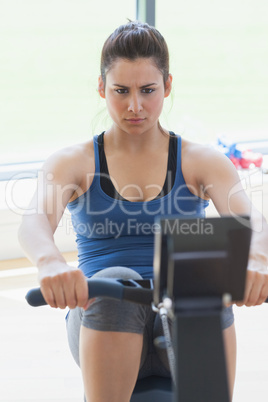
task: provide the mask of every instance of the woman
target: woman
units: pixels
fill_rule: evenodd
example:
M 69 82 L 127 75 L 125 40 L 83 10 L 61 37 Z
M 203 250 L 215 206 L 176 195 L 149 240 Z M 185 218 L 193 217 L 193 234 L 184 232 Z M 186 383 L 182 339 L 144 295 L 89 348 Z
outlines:
M 39 189 L 29 207 L 37 210 L 35 214 L 25 215 L 19 233 L 20 242 L 28 256 L 39 269 L 39 277 L 42 293 L 50 306 L 71 309 L 67 319 L 68 338 L 73 356 L 82 369 L 86 400 L 92 402 L 129 401 L 136 380 L 151 374 L 170 376 L 166 355 L 153 347 L 152 339 L 158 331 L 159 321 L 149 309 L 124 302 L 108 302 L 100 298 L 89 302 L 86 278 L 93 276 L 135 278 L 151 278 L 153 274 L 153 234 L 152 227 L 155 217 L 169 214 L 184 217 L 203 217 L 210 198 L 221 215 L 240 214 L 251 215 L 253 229 L 262 223 L 262 231 L 254 231 L 249 262 L 245 298 L 240 304 L 250 306 L 261 304 L 268 297 L 267 250 L 268 229 L 261 214 L 254 210 L 239 183 L 237 172 L 232 164 L 226 157 L 214 150 L 188 141 L 161 127 L 159 120 L 165 98 L 169 96 L 172 86 L 172 77 L 169 71 L 169 58 L 167 46 L 163 37 L 155 28 L 138 22 L 130 22 L 118 28 L 106 41 L 102 51 L 98 93 L 105 99 L 108 111 L 113 121 L 112 126 L 106 131 L 88 142 L 62 150 L 49 158 L 43 166 L 43 179 L 39 181 Z M 77 234 L 79 269 L 75 269 L 67 264 L 54 243 L 53 236 L 66 206 L 71 210 L 73 225 Z M 231 307 L 224 310 L 222 322 L 226 351 L 230 390 L 232 394 L 235 374 L 236 346 L 233 313 Z

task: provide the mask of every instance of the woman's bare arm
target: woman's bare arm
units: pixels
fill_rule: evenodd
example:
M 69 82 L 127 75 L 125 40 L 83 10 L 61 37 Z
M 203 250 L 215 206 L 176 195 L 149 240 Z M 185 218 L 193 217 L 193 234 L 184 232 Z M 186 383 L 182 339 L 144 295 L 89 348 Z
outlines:
M 90 164 L 85 168 L 85 160 L 80 149 L 66 149 L 54 155 L 47 160 L 39 173 L 37 190 L 22 220 L 18 234 L 20 243 L 25 253 L 34 265 L 38 266 L 39 274 L 39 279 L 43 295 L 47 302 L 53 307 L 65 308 L 67 305 L 71 308 L 77 306 L 84 307 L 88 301 L 88 297 L 86 281 L 82 272 L 75 268 L 68 265 L 55 244 L 54 239 L 54 233 L 63 214 L 67 204 L 74 195 L 82 191 L 81 184 L 87 169 L 94 169 L 94 165 Z
M 216 151 L 209 149 L 204 149 L 203 154 L 199 160 L 198 180 L 205 192 L 211 199 L 220 215 L 230 215 L 234 216 L 245 215 L 249 215 L 252 229 L 252 237 L 248 267 L 245 295 L 243 303 L 238 303 L 238 305 L 244 304 L 248 306 L 257 305 L 263 303 L 268 296 L 268 273 L 267 269 L 268 261 L 268 226 L 266 220 L 258 210 L 252 205 L 243 188 L 236 170 L 232 163 L 228 158 Z

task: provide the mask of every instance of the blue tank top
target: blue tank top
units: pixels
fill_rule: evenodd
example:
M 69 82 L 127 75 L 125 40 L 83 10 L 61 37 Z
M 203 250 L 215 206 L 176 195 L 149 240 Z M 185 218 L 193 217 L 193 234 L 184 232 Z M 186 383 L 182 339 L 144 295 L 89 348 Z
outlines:
M 178 136 L 177 147 L 177 166 L 174 184 L 169 193 L 159 198 L 144 202 L 133 202 L 112 198 L 103 191 L 100 185 L 100 168 L 97 135 L 94 139 L 95 173 L 93 181 L 89 189 L 67 206 L 71 214 L 73 227 L 76 234 L 76 239 L 78 250 L 79 268 L 84 272 L 85 276 L 90 277 L 101 269 L 114 266 L 123 266 L 134 269 L 144 278 L 153 278 L 154 233 L 159 229 L 154 219 L 164 216 L 176 216 L 185 218 L 196 217 L 204 217 L 208 202 L 190 192 L 183 177 L 181 169 L 181 137 Z

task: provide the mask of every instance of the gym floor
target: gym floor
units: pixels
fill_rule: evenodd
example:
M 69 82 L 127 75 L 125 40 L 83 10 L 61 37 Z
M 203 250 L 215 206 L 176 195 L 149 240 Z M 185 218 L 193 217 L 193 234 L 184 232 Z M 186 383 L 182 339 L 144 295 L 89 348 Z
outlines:
M 0 336 L 0 402 L 61 402 L 83 402 L 83 388 L 79 369 L 74 362 L 69 351 L 66 337 L 64 317 L 67 311 L 55 310 L 47 307 L 35 308 L 29 307 L 25 301 L 24 296 L 29 288 L 37 286 L 37 277 L 35 268 L 22 268 L 12 270 L 0 271 L 0 321 L 1 325 Z M 268 304 L 259 307 L 249 308 L 235 308 L 238 348 L 237 377 L 233 402 L 267 401 L 268 367 Z

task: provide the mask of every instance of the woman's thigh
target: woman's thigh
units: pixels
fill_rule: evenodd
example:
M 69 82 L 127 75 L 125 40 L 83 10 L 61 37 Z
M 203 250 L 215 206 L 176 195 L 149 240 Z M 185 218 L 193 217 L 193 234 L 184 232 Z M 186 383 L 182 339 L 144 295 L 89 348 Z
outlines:
M 127 332 L 143 334 L 152 308 L 128 302 L 109 299 L 101 297 L 97 297 L 86 311 L 80 308 L 72 309 L 68 314 L 66 321 L 69 346 L 75 361 L 80 367 L 79 356 L 79 347 L 80 329 L 81 325 L 91 329 L 102 331 Z M 132 279 L 142 279 L 140 275 L 133 270 L 123 267 L 112 267 L 103 270 L 94 275 L 94 277 Z M 148 339 L 145 335 L 141 363 L 142 367 L 146 357 L 148 348 Z
M 140 368 L 139 379 L 152 375 L 170 376 L 170 372 L 168 358 L 166 350 L 158 348 L 154 344 L 154 339 L 163 335 L 162 323 L 160 317 L 152 311 L 150 307 L 141 306 L 131 303 L 102 298 L 97 298 L 85 313 L 80 307 L 70 311 L 67 320 L 67 325 L 68 339 L 71 352 L 77 364 L 80 365 L 79 360 L 79 347 L 80 327 L 83 325 L 88 328 L 105 331 L 129 332 L 136 333 L 143 333 L 143 348 Z M 132 279 L 141 279 L 140 275 L 133 270 L 123 267 L 110 267 L 99 272 L 93 277 Z M 232 325 L 234 321 L 232 308 L 223 309 L 222 318 L 222 329 L 226 329 Z M 172 333 L 172 324 L 170 320 L 170 329 Z

